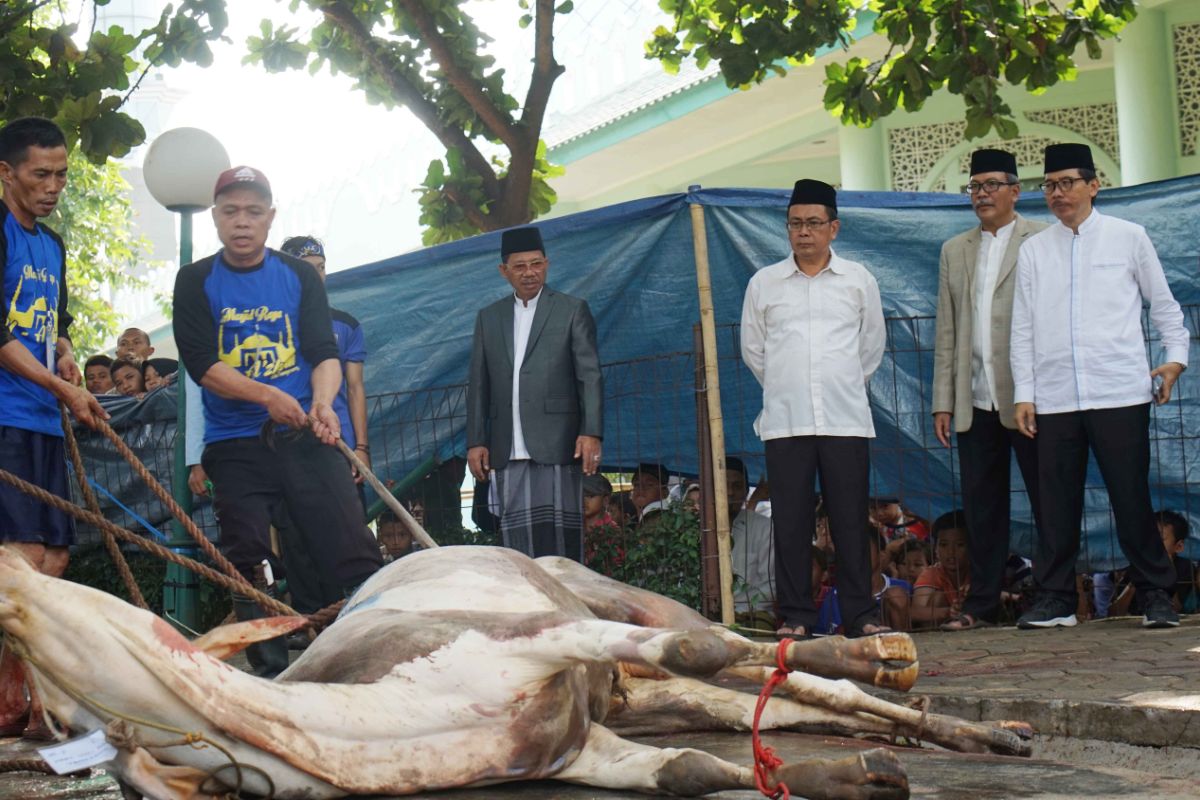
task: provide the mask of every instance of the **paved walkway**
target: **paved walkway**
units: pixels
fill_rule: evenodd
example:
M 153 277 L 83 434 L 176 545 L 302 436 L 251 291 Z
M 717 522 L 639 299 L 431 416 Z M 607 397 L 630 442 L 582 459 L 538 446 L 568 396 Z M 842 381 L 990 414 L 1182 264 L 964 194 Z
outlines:
M 933 710 L 974 720 L 1008 718 L 1030 721 L 1040 733 L 1162 747 L 1170 744 L 1200 749 L 1200 615 L 1191 615 L 1177 629 L 1143 630 L 1140 617 L 1097 620 L 1069 629 L 1023 631 L 1012 628 L 993 628 L 954 633 L 930 632 L 914 634 L 921 666 L 920 677 L 912 692 L 931 696 Z

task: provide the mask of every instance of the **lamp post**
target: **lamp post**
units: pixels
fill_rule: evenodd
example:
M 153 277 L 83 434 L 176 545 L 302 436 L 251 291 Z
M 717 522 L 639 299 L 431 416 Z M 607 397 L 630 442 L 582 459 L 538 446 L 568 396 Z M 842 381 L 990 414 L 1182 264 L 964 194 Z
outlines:
M 220 173 L 231 166 L 228 154 L 217 139 L 202 129 L 183 127 L 164 132 L 150 145 L 143 164 L 143 174 L 148 189 L 157 202 L 180 216 L 180 244 L 179 263 L 180 267 L 192 261 L 192 219 L 194 214 L 211 206 L 213 188 Z M 183 627 L 194 630 L 198 625 L 197 578 L 192 572 L 174 564 L 168 564 L 164 588 L 164 613 Z M 189 515 L 192 510 L 192 494 L 188 484 L 186 457 L 186 372 L 181 358 L 176 382 L 177 400 L 177 422 L 172 483 L 172 493 L 179 506 Z M 182 524 L 176 521 L 169 546 L 177 550 L 194 547 Z

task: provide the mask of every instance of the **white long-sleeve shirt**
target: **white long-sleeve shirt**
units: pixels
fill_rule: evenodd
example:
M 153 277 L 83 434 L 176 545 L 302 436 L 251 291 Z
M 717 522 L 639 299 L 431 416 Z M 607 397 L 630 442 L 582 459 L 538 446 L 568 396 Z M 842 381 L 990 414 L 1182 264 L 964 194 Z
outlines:
M 514 341 L 513 360 L 512 395 L 513 416 L 512 427 L 512 447 L 509 460 L 526 460 L 530 458 L 524 438 L 520 414 L 520 373 L 540 293 L 540 289 L 538 294 L 526 303 L 514 294 L 514 324 L 513 337 Z
M 1189 338 L 1179 304 L 1174 300 L 1153 245 L 1142 226 L 1093 211 L 1075 233 L 1060 222 L 1025 240 L 1018 255 L 1018 282 L 1014 298 L 1010 354 L 1014 381 L 1014 402 L 1034 402 L 1039 414 L 1122 407 L 1150 402 L 1153 396 L 1141 320 L 1144 300 L 1150 304 L 1150 319 L 1161 338 L 1166 360 L 1187 365 Z
M 993 367 L 992 326 L 986 322 L 992 319 L 992 305 L 1001 264 L 1016 226 L 1015 219 L 993 234 L 982 229 L 976 263 L 974 310 L 974 318 L 977 322 L 972 327 L 972 391 L 974 407 L 986 410 L 995 410 L 997 393 Z
M 763 408 L 754 425 L 761 440 L 814 435 L 871 437 L 875 435 L 866 386 L 883 359 L 885 332 L 878 282 L 864 266 L 832 254 L 828 266 L 811 278 L 799 270 L 791 256 L 759 270 L 750 280 L 743 305 L 741 335 L 742 358 L 763 388 Z

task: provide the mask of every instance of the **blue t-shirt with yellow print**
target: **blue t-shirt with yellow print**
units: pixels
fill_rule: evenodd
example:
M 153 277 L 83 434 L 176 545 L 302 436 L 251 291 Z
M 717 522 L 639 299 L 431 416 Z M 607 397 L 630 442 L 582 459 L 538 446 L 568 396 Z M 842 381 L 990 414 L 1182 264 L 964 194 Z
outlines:
M 52 372 L 56 369 L 56 345 L 60 336 L 65 336 L 71 319 L 66 313 L 66 293 L 63 272 L 65 262 L 62 241 L 47 228 L 39 224 L 32 230 L 27 230 L 0 204 L 3 221 L 4 279 L 3 302 L 6 337 L 19 341 Z M 54 436 L 63 436 L 57 402 L 50 392 L 7 370 L 0 370 L 0 424 Z
M 202 376 L 218 360 L 254 381 L 274 386 L 295 398 L 307 412 L 311 404 L 312 365 L 338 356 L 323 285 L 309 264 L 267 249 L 263 262 L 251 268 L 231 268 L 219 254 L 183 267 L 176 281 L 174 326 L 179 351 L 190 374 Z M 255 403 L 224 398 L 204 388 L 205 443 L 258 435 L 269 416 L 265 408 Z

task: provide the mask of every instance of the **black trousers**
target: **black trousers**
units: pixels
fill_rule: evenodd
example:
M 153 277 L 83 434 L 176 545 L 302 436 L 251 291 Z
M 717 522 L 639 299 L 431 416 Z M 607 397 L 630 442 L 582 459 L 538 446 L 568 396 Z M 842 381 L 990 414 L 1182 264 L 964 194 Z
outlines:
M 802 624 L 811 630 L 817 621 L 812 582 L 812 550 L 816 529 L 816 481 L 818 477 L 830 521 L 830 530 L 836 553 L 836 584 L 843 623 L 849 633 L 878 618 L 872 592 L 867 536 L 868 518 L 869 440 L 863 437 L 805 436 L 767 440 L 765 444 L 774 533 L 776 592 L 780 615 L 787 624 Z
M 1148 480 L 1150 457 L 1148 403 L 1128 407 L 1037 415 L 1037 440 L 1042 526 L 1033 567 L 1034 578 L 1041 592 L 1075 601 L 1075 566 L 1080 544 L 1085 481 L 1089 446 L 1095 457 L 1109 495 L 1120 545 L 1132 568 L 1136 589 L 1172 589 L 1176 574 L 1159 536 L 1153 514 Z
M 964 511 L 967 519 L 970 569 L 970 588 L 962 610 L 975 618 L 995 622 L 998 616 L 999 600 L 1010 543 L 1010 500 L 1011 460 L 1014 453 L 1033 508 L 1037 538 L 1041 538 L 1037 446 L 1036 441 L 1003 426 L 998 412 L 977 409 L 973 410 L 971 429 L 957 434 Z
M 326 584 L 348 589 L 358 585 L 382 565 L 382 556 L 373 536 L 366 526 L 363 509 L 345 458 L 333 448 L 322 444 L 308 432 L 298 437 L 277 437 L 274 451 L 255 438 L 232 439 L 206 445 L 201 461 L 214 486 L 214 503 L 221 533 L 221 551 L 245 577 L 253 579 L 254 567 L 266 559 L 274 562 L 269 535 L 273 509 L 281 502 L 285 504 L 300 544 L 307 550 Z
M 281 502 L 274 510 L 272 522 L 278 534 L 282 560 L 292 607 L 302 614 L 314 613 L 344 598 L 344 586 L 330 584 L 322 578 L 322 572 L 305 546 L 303 538 L 292 522 L 285 503 Z M 356 490 L 365 512 L 366 506 L 363 484 L 356 484 Z

